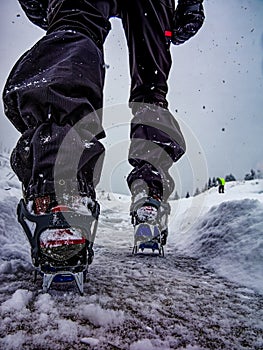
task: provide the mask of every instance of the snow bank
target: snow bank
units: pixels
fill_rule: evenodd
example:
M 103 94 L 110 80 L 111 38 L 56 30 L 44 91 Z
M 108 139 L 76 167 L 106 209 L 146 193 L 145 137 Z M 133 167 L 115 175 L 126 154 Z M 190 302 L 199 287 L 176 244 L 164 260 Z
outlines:
M 224 276 L 233 281 L 243 284 L 248 287 L 254 288 L 258 291 L 263 293 L 263 277 L 262 273 L 263 253 L 263 243 L 262 239 L 263 227 L 263 204 L 257 200 L 245 199 L 236 201 L 226 201 L 217 206 L 212 207 L 207 214 L 203 216 L 199 223 L 194 226 L 188 233 L 177 242 L 177 248 L 181 251 L 187 254 L 198 258 L 206 264 L 215 269 L 220 275 Z

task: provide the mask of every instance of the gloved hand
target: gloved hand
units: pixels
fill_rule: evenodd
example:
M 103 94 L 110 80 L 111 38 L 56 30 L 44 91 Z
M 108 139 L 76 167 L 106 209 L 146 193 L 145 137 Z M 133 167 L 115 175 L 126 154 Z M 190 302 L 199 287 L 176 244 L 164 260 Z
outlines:
M 48 29 L 47 16 L 48 0 L 18 0 L 23 10 L 30 21 L 34 24 L 45 30 L 47 30 Z
M 171 40 L 173 44 L 178 45 L 182 44 L 196 34 L 201 27 L 203 23 L 205 18 L 203 5 L 202 4 L 203 0 L 182 0 L 177 2 L 178 4 L 174 14 L 174 20 Z

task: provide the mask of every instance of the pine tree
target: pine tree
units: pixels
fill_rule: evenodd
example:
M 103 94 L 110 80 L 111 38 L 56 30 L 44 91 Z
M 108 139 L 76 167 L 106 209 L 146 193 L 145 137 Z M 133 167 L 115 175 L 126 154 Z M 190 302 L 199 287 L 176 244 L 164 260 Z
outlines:
M 180 197 L 177 191 L 175 191 L 174 198 L 172 199 L 177 200 L 181 199 L 180 198 Z
M 206 192 L 209 188 L 209 187 L 208 183 L 205 183 L 205 185 L 202 191 L 200 192 Z
M 200 191 L 198 187 L 197 187 L 195 192 L 194 195 L 195 196 L 199 195 L 200 193 Z
M 252 168 L 250 172 L 251 173 L 246 174 L 244 180 L 249 181 L 250 180 L 254 180 L 256 177 L 256 173 Z
M 236 178 L 231 174 L 227 175 L 225 178 L 226 182 L 236 181 Z
M 213 177 L 212 184 L 213 187 L 216 187 L 217 186 L 217 182 L 215 177 Z

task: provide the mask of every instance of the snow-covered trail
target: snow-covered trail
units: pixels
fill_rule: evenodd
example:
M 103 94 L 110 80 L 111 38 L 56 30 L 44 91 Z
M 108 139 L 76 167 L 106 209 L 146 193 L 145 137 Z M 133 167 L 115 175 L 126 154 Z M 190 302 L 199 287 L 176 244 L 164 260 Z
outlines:
M 262 241 L 263 223 L 263 181 L 233 183 L 226 185 L 226 194 L 220 197 L 214 188 L 195 200 L 185 199 L 171 203 L 170 233 L 164 258 L 151 255 L 132 255 L 132 230 L 128 213 L 130 200 L 124 196 L 99 194 L 102 210 L 95 246 L 95 259 L 89 270 L 88 279 L 84 287 L 84 296 L 79 295 L 74 285 L 52 288 L 49 293 L 42 293 L 40 277 L 35 285 L 33 279 L 29 245 L 16 219 L 16 208 L 20 195 L 20 186 L 10 170 L 7 157 L 1 156 L 0 203 L 0 349 L 11 350 L 74 350 L 99 349 L 156 350 L 164 349 L 195 350 L 217 349 L 236 350 L 263 350 L 263 292 L 262 283 L 263 245 Z M 194 213 L 198 213 L 196 223 L 191 223 Z M 204 206 L 200 212 L 194 208 Z
M 119 215 L 119 211 L 108 209 L 102 213 L 100 228 L 96 242 L 95 259 L 90 268 L 84 296 L 79 296 L 74 286 L 54 289 L 48 294 L 41 293 L 41 278 L 34 286 L 32 279 L 28 246 L 20 228 L 15 222 L 15 211 L 16 197 L 2 203 L 1 221 L 9 232 L 12 228 L 14 234 L 3 234 L 9 239 L 10 259 L 1 264 L 1 331 L 0 347 L 4 349 L 126 349 L 136 350 L 159 349 L 185 349 L 189 350 L 206 349 L 262 349 L 263 341 L 262 336 L 263 296 L 252 290 L 218 276 L 213 270 L 206 267 L 197 259 L 179 253 L 173 243 L 168 244 L 165 258 L 154 256 L 131 256 L 131 232 L 128 219 Z

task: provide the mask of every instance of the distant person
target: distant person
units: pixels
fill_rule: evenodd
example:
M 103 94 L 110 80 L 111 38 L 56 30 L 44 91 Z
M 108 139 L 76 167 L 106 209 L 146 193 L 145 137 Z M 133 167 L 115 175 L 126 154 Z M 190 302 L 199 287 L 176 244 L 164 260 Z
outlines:
M 225 183 L 225 179 L 223 178 L 219 178 L 218 176 L 217 180 L 219 185 L 218 190 L 219 193 L 224 193 Z
M 131 143 L 129 153 L 129 162 L 133 168 L 127 179 L 131 194 L 131 213 L 136 232 L 136 226 L 143 222 L 149 222 L 158 228 L 159 233 L 165 232 L 162 243 L 166 242 L 168 216 L 170 211 L 167 201 L 174 188 L 174 182 L 168 170 L 185 152 L 185 141 L 178 124 L 168 109 L 166 97 L 168 90 L 167 82 L 171 66 L 170 44 L 180 45 L 197 33 L 204 21 L 203 0 L 179 0 L 176 9 L 174 0 L 18 0 L 27 16 L 32 22 L 46 31 L 46 35 L 19 59 L 10 73 L 3 94 L 6 115 L 17 129 L 22 134 L 11 156 L 11 165 L 23 185 L 24 198 L 28 208 L 37 216 L 57 210 L 58 206 L 75 210 L 82 206 L 89 209 L 92 215 L 97 205 L 95 188 L 100 178 L 105 149 L 100 141 L 105 135 L 102 125 L 103 90 L 104 86 L 105 68 L 103 53 L 103 45 L 111 28 L 110 17 L 117 17 L 121 19 L 128 45 L 131 81 L 130 98 L 130 105 L 133 115 L 131 122 Z M 67 156 L 68 162 L 61 162 L 54 176 L 57 156 L 61 152 Z M 72 179 L 73 164 L 81 152 L 82 153 Z M 77 180 L 79 193 L 75 193 L 74 184 Z M 69 142 L 65 145 L 62 140 L 69 135 Z M 71 130 L 77 125 L 81 125 L 80 129 Z

